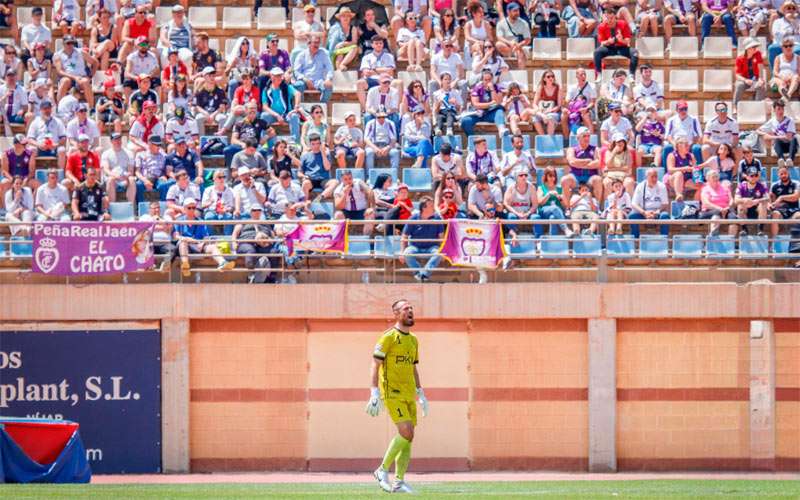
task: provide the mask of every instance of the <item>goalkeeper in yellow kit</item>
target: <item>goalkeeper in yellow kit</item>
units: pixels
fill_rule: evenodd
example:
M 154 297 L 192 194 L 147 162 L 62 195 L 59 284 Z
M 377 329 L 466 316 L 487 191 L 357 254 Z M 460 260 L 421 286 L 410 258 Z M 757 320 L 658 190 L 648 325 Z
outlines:
M 365 409 L 370 416 L 377 416 L 384 404 L 398 430 L 398 434 L 390 443 L 380 467 L 374 471 L 374 475 L 382 489 L 388 492 L 403 493 L 413 493 L 412 489 L 404 482 L 404 476 L 409 464 L 416 420 L 416 400 L 419 401 L 423 416 L 427 416 L 428 404 L 422 389 L 416 365 L 419 359 L 417 338 L 409 331 L 414 324 L 413 306 L 406 300 L 401 298 L 391 306 L 396 321 L 394 326 L 383 334 L 374 349 L 371 376 L 371 397 Z M 389 483 L 388 472 L 393 461 L 395 465 L 395 481 L 393 485 Z

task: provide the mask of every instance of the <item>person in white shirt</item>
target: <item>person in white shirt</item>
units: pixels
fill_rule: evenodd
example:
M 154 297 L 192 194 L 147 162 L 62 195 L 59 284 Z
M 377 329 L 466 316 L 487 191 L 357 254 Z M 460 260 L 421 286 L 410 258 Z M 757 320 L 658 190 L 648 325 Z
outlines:
M 52 34 L 49 28 L 42 23 L 43 15 L 43 11 L 42 7 L 33 7 L 31 15 L 31 24 L 27 24 L 23 26 L 20 35 L 20 42 L 22 50 L 21 56 L 26 62 L 28 58 L 33 57 L 34 47 L 37 43 L 44 43 L 47 48 L 48 55 L 52 54 L 51 50 L 52 38 Z
M 439 185 L 444 183 L 446 175 L 451 174 L 461 188 L 459 191 L 459 195 L 467 185 L 469 181 L 465 173 L 462 155 L 454 152 L 450 143 L 445 142 L 440 146 L 438 154 L 433 157 L 431 166 L 434 192 L 438 191 Z
M 423 31 L 418 25 L 419 15 L 412 12 L 406 12 L 404 16 L 403 27 L 396 31 L 392 30 L 396 34 L 396 42 L 398 46 L 397 54 L 399 58 L 407 58 L 408 62 L 407 71 L 422 71 L 422 62 L 427 55 L 428 51 L 425 44 L 428 38 Z M 394 20 L 392 24 L 394 27 Z
M 588 82 L 585 68 L 578 67 L 575 74 L 576 80 L 574 84 L 568 86 L 563 105 L 563 111 L 561 115 L 562 130 L 565 131 L 571 130 L 571 126 L 578 126 L 582 125 L 588 129 L 590 134 L 594 134 L 594 118 L 597 95 L 594 85 Z
M 573 220 L 594 220 L 599 219 L 599 205 L 596 199 L 592 195 L 591 188 L 586 184 L 579 185 L 579 192 L 570 198 L 570 218 Z M 578 234 L 591 235 L 595 233 L 597 226 L 594 222 L 589 227 L 581 232 L 581 224 L 575 222 L 572 226 L 574 233 Z
M 139 88 L 136 75 L 149 75 L 151 78 L 151 87 L 157 90 L 160 88 L 160 69 L 159 60 L 150 49 L 149 41 L 145 37 L 141 36 L 136 39 L 137 49 L 128 55 L 126 59 L 125 73 L 129 77 L 122 83 L 126 91 L 126 97 L 130 97 L 130 93 Z
M 362 110 L 366 109 L 366 100 L 368 90 L 379 85 L 379 78 L 384 75 L 387 75 L 391 81 L 394 77 L 396 65 L 394 57 L 389 51 L 385 50 L 386 44 L 386 40 L 378 35 L 374 35 L 371 40 L 372 51 L 365 54 L 362 58 L 360 66 L 361 77 L 358 81 L 356 90 L 358 99 L 361 106 Z
M 622 180 L 615 178 L 612 182 L 612 193 L 606 198 L 605 218 L 609 220 L 619 220 L 626 219 L 632 210 L 630 194 L 625 189 Z M 623 224 L 609 224 L 607 234 L 612 235 L 619 235 L 623 234 Z
M 735 160 L 738 161 L 742 155 L 738 148 L 739 138 L 739 127 L 737 121 L 728 116 L 728 107 L 726 103 L 722 102 L 718 102 L 714 104 L 717 116 L 706 122 L 702 143 L 702 155 L 705 160 L 714 155 L 721 144 L 725 144 L 729 145 L 734 153 Z
M 664 110 L 664 92 L 661 84 L 652 78 L 652 68 L 649 64 L 645 64 L 640 67 L 641 80 L 634 86 L 634 98 L 636 102 L 636 121 L 640 120 L 647 115 L 646 107 L 649 103 L 653 103 L 656 107 L 659 113 L 659 118 L 664 121 L 670 114 Z
M 181 215 L 185 215 L 183 208 L 183 201 L 190 198 L 196 200 L 200 199 L 201 195 L 199 187 L 189 179 L 188 173 L 183 169 L 175 173 L 176 181 L 168 190 L 166 197 L 167 208 L 166 215 L 172 218 L 176 218 Z
M 488 181 L 493 184 L 499 180 L 498 176 L 500 167 L 500 162 L 494 151 L 488 149 L 486 139 L 482 136 L 477 136 L 474 140 L 474 150 L 468 154 L 466 162 L 466 173 L 471 182 L 475 182 L 479 175 L 482 174 L 487 177 Z
M 785 103 L 781 100 L 777 100 L 773 102 L 773 117 L 761 126 L 756 132 L 769 143 L 771 143 L 778 158 L 777 166 L 792 166 L 798 149 L 798 141 L 796 135 L 796 126 L 795 122 L 792 118 L 785 115 Z
M 166 139 L 168 146 L 167 151 L 172 152 L 175 148 L 175 141 L 181 138 L 185 139 L 187 143 L 191 141 L 193 144 L 198 145 L 200 141 L 200 137 L 196 121 L 188 119 L 185 108 L 181 107 L 175 109 L 175 115 L 166 123 Z
M 413 118 L 408 120 L 405 124 L 403 130 L 403 151 L 405 155 L 415 159 L 413 166 L 415 168 L 427 168 L 428 159 L 433 155 L 433 147 L 430 140 L 431 134 L 431 129 L 430 124 L 425 116 L 425 111 L 423 107 L 419 106 L 413 112 Z
M 17 74 L 15 70 L 9 70 L 5 75 L 5 81 L 0 87 L 0 123 L 6 121 L 10 124 L 21 124 L 25 123 L 25 117 L 28 110 L 28 96 L 23 86 L 18 83 L 17 78 Z
M 309 204 L 300 185 L 293 181 L 290 172 L 283 170 L 278 177 L 279 181 L 273 185 L 270 189 L 267 201 L 267 205 L 270 210 L 271 218 L 278 218 L 283 215 L 286 206 L 289 205 L 298 210 L 305 210 Z
M 394 14 L 390 22 L 391 32 L 397 34 L 406 26 L 406 21 L 409 15 L 413 15 L 418 19 L 421 26 L 421 30 L 424 34 L 426 40 L 431 37 L 432 29 L 432 19 L 428 11 L 429 6 L 427 0 L 393 0 Z
M 517 176 L 520 172 L 528 173 L 528 177 L 532 182 L 536 181 L 537 175 L 536 164 L 533 156 L 530 151 L 524 149 L 524 140 L 522 135 L 514 135 L 511 139 L 512 150 L 503 154 L 500 164 L 500 171 L 501 177 L 505 180 L 504 184 L 506 188 L 516 182 Z
M 379 110 L 376 115 L 375 119 L 371 121 L 365 126 L 366 166 L 368 170 L 374 167 L 376 158 L 389 157 L 391 167 L 397 169 L 399 166 L 400 152 L 397 146 L 397 130 L 393 122 L 388 120 L 385 111 Z
M 33 119 L 28 128 L 27 137 L 36 145 L 38 152 L 37 157 L 57 157 L 57 164 L 59 168 L 63 170 L 66 164 L 66 132 L 62 121 L 58 118 L 52 115 L 52 103 L 48 100 L 41 103 L 41 114 Z
M 654 168 L 649 168 L 646 173 L 646 178 L 636 186 L 631 204 L 632 208 L 629 219 L 634 220 L 664 220 L 669 219 L 669 199 L 666 185 L 662 182 L 658 180 L 658 169 Z M 640 228 L 638 224 L 631 224 L 631 232 L 635 238 L 639 238 L 640 234 Z M 663 235 L 669 235 L 669 225 L 660 225 L 660 233 Z
M 442 87 L 442 75 L 449 74 L 452 80 L 451 85 L 460 91 L 462 94 L 466 92 L 467 84 L 465 77 L 465 70 L 463 61 L 461 57 L 455 50 L 455 41 L 450 38 L 446 38 L 443 42 L 441 51 L 432 56 L 431 60 L 429 88 L 429 92 L 432 96 L 438 89 Z
M 91 80 L 87 72 L 87 67 L 97 67 L 100 63 L 90 53 L 88 47 L 77 48 L 77 42 L 74 37 L 68 35 L 63 38 L 64 48 L 53 55 L 54 68 L 59 80 L 57 97 L 60 101 L 73 86 L 81 88 L 90 107 L 94 107 L 94 96 L 91 84 Z
M 635 139 L 633 127 L 628 119 L 622 115 L 622 110 L 620 104 L 612 101 L 608 106 L 610 116 L 601 123 L 600 133 L 601 145 L 611 147 L 611 140 L 615 135 L 620 134 L 626 137 L 628 143 L 633 145 Z
M 296 23 L 293 23 L 294 46 L 290 56 L 291 65 L 295 67 L 295 59 L 303 50 L 307 49 L 309 40 L 313 37 L 319 37 L 321 43 L 324 47 L 326 31 L 320 22 L 315 19 L 316 9 L 314 5 L 309 4 L 303 7 L 304 14 L 304 18 Z
M 232 189 L 225 184 L 225 172 L 221 169 L 217 169 L 213 175 L 213 186 L 204 189 L 201 204 L 204 220 L 233 220 L 233 214 L 236 203 L 236 196 Z M 224 229 L 225 234 L 231 234 L 233 230 L 233 226 L 225 224 Z
M 440 136 L 443 134 L 443 130 L 446 130 L 446 135 L 450 136 L 454 136 L 453 126 L 464 107 L 464 103 L 461 91 L 455 89 L 451 86 L 452 76 L 446 72 L 442 72 L 440 76 L 442 87 L 437 90 L 433 95 L 433 112 L 436 122 L 434 134 Z
M 54 169 L 49 169 L 47 173 L 47 182 L 41 185 L 37 190 L 35 199 L 36 221 L 70 221 L 71 217 L 68 211 L 70 204 L 70 197 L 68 189 L 58 182 L 58 170 Z
M 110 202 L 116 201 L 117 192 L 118 188 L 123 188 L 126 193 L 126 197 L 127 201 L 133 203 L 136 196 L 136 185 L 133 166 L 133 161 L 130 155 L 122 146 L 121 134 L 114 132 L 111 136 L 111 148 L 104 150 L 100 160 L 104 178 L 106 182 L 106 191 Z
M 665 138 L 664 147 L 662 151 L 662 160 L 661 165 L 666 165 L 668 156 L 674 151 L 677 138 L 683 136 L 687 137 L 691 146 L 691 151 L 695 158 L 698 164 L 703 163 L 702 154 L 702 148 L 700 144 L 702 137 L 702 131 L 700 123 L 698 119 L 688 113 L 688 103 L 684 100 L 680 100 L 677 104 L 676 109 L 677 113 L 669 118 L 666 123 Z
M 88 117 L 88 106 L 84 103 L 80 103 L 77 108 L 77 112 L 75 117 L 66 124 L 66 132 L 68 143 L 68 153 L 78 149 L 78 137 L 82 135 L 88 136 L 90 140 L 90 147 L 99 153 L 99 146 L 100 132 L 97 123 L 92 119 Z
M 251 175 L 249 167 L 243 166 L 238 168 L 237 175 L 241 182 L 233 188 L 235 199 L 234 218 L 248 217 L 251 206 L 256 205 L 263 206 L 266 200 L 266 191 L 263 184 L 254 180 Z
M 374 214 L 371 208 L 371 199 L 372 195 L 371 190 L 365 182 L 359 179 L 354 179 L 351 170 L 345 170 L 341 177 L 341 181 L 334 191 L 334 208 L 343 213 L 346 219 L 355 220 L 368 220 L 374 218 Z M 370 234 L 364 225 L 365 234 Z
M 333 137 L 334 147 L 334 156 L 337 162 L 338 168 L 345 168 L 347 158 L 355 158 L 354 168 L 362 168 L 365 160 L 364 141 L 363 131 L 356 124 L 356 117 L 354 112 L 347 112 L 344 117 L 346 124 L 339 127 Z
M 367 93 L 365 104 L 366 110 L 364 117 L 364 121 L 365 125 L 375 118 L 376 113 L 380 110 L 385 111 L 389 120 L 393 122 L 397 130 L 400 126 L 400 118 L 399 114 L 400 104 L 400 92 L 393 86 L 391 86 L 392 78 L 386 74 L 382 74 L 379 78 L 380 82 L 378 86 L 371 88 Z

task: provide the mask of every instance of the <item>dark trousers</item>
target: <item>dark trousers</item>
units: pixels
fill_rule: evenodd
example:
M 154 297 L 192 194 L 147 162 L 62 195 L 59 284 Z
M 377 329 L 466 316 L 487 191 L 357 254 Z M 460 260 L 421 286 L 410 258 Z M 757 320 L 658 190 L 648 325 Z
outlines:
M 165 260 L 171 263 L 176 256 L 177 252 L 177 247 L 173 243 L 169 242 L 161 242 L 157 243 L 154 243 L 154 250 L 156 255 L 163 255 Z
M 612 56 L 621 56 L 629 59 L 629 71 L 632 75 L 635 74 L 638 64 L 638 50 L 625 46 L 605 46 L 601 45 L 594 51 L 594 59 L 595 71 L 598 73 L 602 73 L 602 61 L 605 57 Z
M 788 157 L 793 162 L 795 157 L 797 153 L 798 146 L 798 142 L 796 138 L 794 138 L 790 141 L 780 140 L 774 140 L 774 148 L 776 156 L 780 159 L 784 159 Z
M 535 14 L 534 21 L 539 28 L 539 38 L 556 38 L 556 32 L 560 19 L 559 15 L 555 13 L 551 13 L 547 19 L 543 14 Z
M 453 111 L 446 111 L 440 110 L 437 116 L 437 128 L 442 129 L 447 128 L 452 130 L 457 114 Z

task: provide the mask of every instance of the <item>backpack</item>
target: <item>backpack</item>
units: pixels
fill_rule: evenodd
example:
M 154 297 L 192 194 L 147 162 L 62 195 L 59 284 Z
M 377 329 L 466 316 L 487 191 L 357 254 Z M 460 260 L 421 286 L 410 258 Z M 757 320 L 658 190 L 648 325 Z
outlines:
M 201 148 L 201 152 L 203 156 L 219 156 L 223 155 L 225 144 L 222 139 L 214 137 L 209 139 Z

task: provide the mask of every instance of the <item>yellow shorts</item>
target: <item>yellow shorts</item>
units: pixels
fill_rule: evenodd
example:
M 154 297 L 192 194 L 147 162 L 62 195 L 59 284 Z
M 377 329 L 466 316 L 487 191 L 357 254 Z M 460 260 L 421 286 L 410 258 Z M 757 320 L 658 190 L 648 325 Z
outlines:
M 405 421 L 411 421 L 412 425 L 416 426 L 417 422 L 417 410 L 415 401 L 391 399 L 384 401 L 388 412 L 391 417 L 393 422 L 397 423 Z

